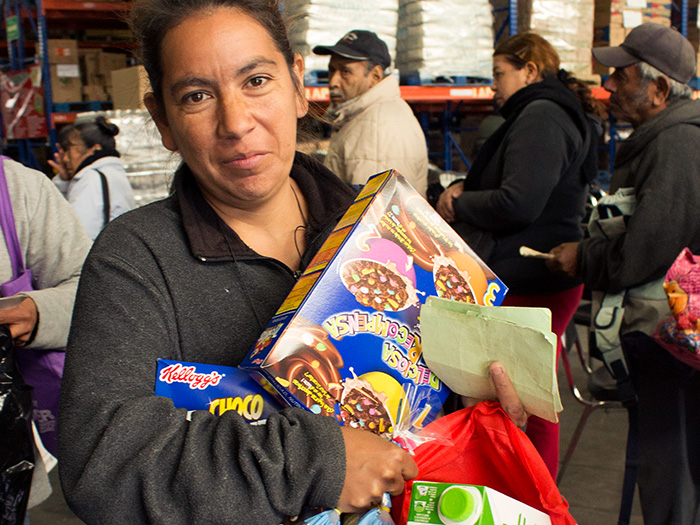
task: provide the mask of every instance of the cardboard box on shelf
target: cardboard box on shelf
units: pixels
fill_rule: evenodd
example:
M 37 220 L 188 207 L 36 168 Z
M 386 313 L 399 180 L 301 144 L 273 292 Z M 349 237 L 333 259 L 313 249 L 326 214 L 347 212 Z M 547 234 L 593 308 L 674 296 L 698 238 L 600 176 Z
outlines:
M 289 404 L 335 418 L 343 425 L 364 428 L 389 438 L 398 429 L 419 428 L 436 418 L 448 393 L 447 387 L 428 369 L 423 360 L 419 322 L 420 307 L 429 294 L 471 303 L 499 305 L 507 288 L 421 196 L 395 171 L 386 171 L 371 178 L 313 259 L 252 350 L 240 366 L 272 385 Z
M 80 49 L 79 53 L 82 76 L 84 84 L 89 85 L 93 85 L 102 84 L 103 82 L 99 74 L 98 63 L 98 56 L 101 52 L 101 49 L 90 48 L 86 49 Z
M 49 64 L 78 64 L 79 60 L 78 49 L 78 44 L 77 40 L 69 39 L 47 39 L 47 57 Z M 36 54 L 40 56 L 41 52 L 38 41 L 35 45 Z
M 108 96 L 103 85 L 96 84 L 83 85 L 82 89 L 83 101 L 96 102 L 100 102 L 109 100 Z
M 143 103 L 144 95 L 150 90 L 150 85 L 147 74 L 144 67 L 140 65 L 111 71 L 111 85 L 107 87 L 107 91 L 111 96 L 114 110 L 123 109 L 146 109 Z
M 121 53 L 110 53 L 101 51 L 97 56 L 97 74 L 102 75 L 109 76 L 112 71 L 127 68 L 126 55 Z
M 80 102 L 82 99 L 81 82 L 79 68 L 78 64 L 56 64 L 50 66 L 52 97 L 54 103 L 73 102 Z

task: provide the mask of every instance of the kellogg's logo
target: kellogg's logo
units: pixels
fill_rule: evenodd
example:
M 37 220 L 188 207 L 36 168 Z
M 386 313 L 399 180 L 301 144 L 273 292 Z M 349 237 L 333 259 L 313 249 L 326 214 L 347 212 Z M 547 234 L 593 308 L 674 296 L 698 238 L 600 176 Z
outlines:
M 170 384 L 175 383 L 188 383 L 190 388 L 203 390 L 210 386 L 214 386 L 218 385 L 223 376 L 216 371 L 206 374 L 196 373 L 196 366 L 187 366 L 177 363 L 168 366 L 161 371 L 159 377 L 160 381 Z

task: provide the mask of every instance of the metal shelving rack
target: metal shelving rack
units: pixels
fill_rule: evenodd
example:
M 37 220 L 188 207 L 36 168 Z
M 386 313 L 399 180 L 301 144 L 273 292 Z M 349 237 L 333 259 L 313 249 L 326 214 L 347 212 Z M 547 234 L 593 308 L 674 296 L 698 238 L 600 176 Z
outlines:
M 46 19 L 41 4 L 41 0 L 29 1 L 31 0 L 3 0 L 3 21 L 8 37 L 7 47 L 10 71 L 20 71 L 35 63 L 34 57 L 28 58 L 26 54 L 26 41 L 24 29 L 24 20 L 28 21 L 36 40 L 40 44 L 42 55 L 46 56 L 47 52 L 46 35 Z M 17 155 L 19 161 L 28 166 L 38 169 L 39 163 L 32 149 L 37 146 L 46 146 L 46 142 L 37 142 L 37 139 L 16 139 L 15 143 L 18 151 Z M 52 104 L 52 95 L 50 81 L 45 80 L 50 78 L 49 67 L 47 63 L 41 65 L 41 69 L 44 91 L 44 108 L 47 118 Z M 55 130 L 49 126 L 49 142 L 55 143 Z M 8 38 L 11 30 L 10 24 L 14 25 L 16 33 L 16 38 Z
M 104 22 L 105 18 L 116 13 L 124 13 L 130 9 L 131 3 L 125 1 L 103 2 L 53 0 L 0 0 L 2 7 L 3 24 L 7 33 L 9 24 L 16 28 L 16 38 L 8 38 L 7 47 L 9 60 L 7 65 L 10 71 L 20 71 L 36 63 L 40 63 L 41 68 L 45 115 L 47 120 L 48 136 L 45 140 L 29 139 L 19 139 L 12 142 L 16 145 L 18 160 L 28 166 L 39 169 L 39 163 L 33 150 L 34 147 L 48 147 L 52 152 L 56 151 L 56 124 L 72 122 L 75 118 L 75 113 L 58 112 L 53 101 L 49 63 L 46 59 L 40 62 L 36 54 L 28 57 L 26 52 L 28 43 L 25 27 L 30 27 L 33 37 L 32 41 L 39 44 L 42 57 L 48 57 L 47 36 L 47 21 L 54 21 L 62 27 L 75 28 L 85 25 L 93 27 Z

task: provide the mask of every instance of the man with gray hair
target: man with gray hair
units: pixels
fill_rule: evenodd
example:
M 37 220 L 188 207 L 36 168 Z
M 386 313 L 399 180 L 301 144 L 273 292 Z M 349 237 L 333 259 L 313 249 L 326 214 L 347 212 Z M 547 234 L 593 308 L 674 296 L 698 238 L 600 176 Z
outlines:
M 697 255 L 700 250 L 700 102 L 691 100 L 691 91 L 687 84 L 696 74 L 696 56 L 692 45 L 676 30 L 653 23 L 645 23 L 631 31 L 619 47 L 593 48 L 595 60 L 616 69 L 603 85 L 610 93 L 610 110 L 615 117 L 632 124 L 634 131 L 618 148 L 609 190 L 616 195 L 629 194 L 634 202 L 627 217 L 617 223 L 621 229 L 608 235 L 594 235 L 578 243 L 567 243 L 554 248 L 548 266 L 554 272 L 581 277 L 590 290 L 611 296 L 622 292 L 624 313 L 619 331 L 631 382 L 637 397 L 639 452 L 638 485 L 644 521 L 650 524 L 697 524 L 700 492 L 700 371 L 683 364 L 655 342 L 651 335 L 662 320 L 671 316 L 662 286 L 664 275 L 685 246 Z

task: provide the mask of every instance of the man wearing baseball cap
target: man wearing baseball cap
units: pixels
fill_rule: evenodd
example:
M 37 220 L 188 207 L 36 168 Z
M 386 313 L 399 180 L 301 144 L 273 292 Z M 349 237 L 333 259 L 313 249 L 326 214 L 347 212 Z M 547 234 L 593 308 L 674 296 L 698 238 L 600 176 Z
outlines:
M 700 255 L 700 101 L 691 100 L 691 91 L 687 84 L 696 74 L 696 54 L 691 44 L 676 30 L 654 23 L 645 23 L 632 30 L 620 46 L 592 49 L 596 61 L 616 69 L 603 85 L 610 94 L 610 110 L 615 117 L 632 124 L 634 131 L 620 146 L 615 157 L 610 193 L 626 188 L 633 195 L 630 215 L 618 223 L 622 231 L 595 236 L 598 226 L 588 228 L 595 233 L 579 243 L 565 243 L 553 249 L 554 258 L 547 263 L 552 271 L 582 277 L 591 291 L 605 293 L 607 298 L 622 291 L 624 314 L 619 332 L 630 379 L 637 396 L 639 451 L 638 485 L 644 522 L 651 524 L 697 524 L 700 489 L 700 372 L 677 360 L 651 337 L 660 322 L 672 317 L 662 285 L 666 272 L 685 247 Z
M 329 88 L 331 104 L 326 115 L 332 122 L 334 128 L 325 162 L 327 167 L 345 181 L 352 184 L 364 184 L 370 176 L 387 169 L 396 169 L 425 197 L 427 188 L 428 158 L 425 136 L 410 106 L 401 98 L 399 86 L 395 77 L 387 72 L 392 61 L 386 45 L 374 32 L 356 29 L 347 33 L 334 45 L 321 45 L 314 47 L 313 52 L 319 55 L 330 55 L 329 71 Z

